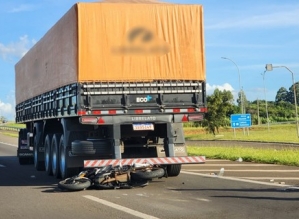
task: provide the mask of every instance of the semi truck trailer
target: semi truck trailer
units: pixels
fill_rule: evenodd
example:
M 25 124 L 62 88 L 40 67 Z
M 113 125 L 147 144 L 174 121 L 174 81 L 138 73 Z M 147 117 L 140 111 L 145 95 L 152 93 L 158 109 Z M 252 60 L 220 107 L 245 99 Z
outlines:
M 207 110 L 206 95 L 206 83 L 203 20 L 203 9 L 201 5 L 185 5 L 142 1 L 136 2 L 104 2 L 78 3 L 74 5 L 57 22 L 15 65 L 16 91 L 16 122 L 26 126 L 19 131 L 18 157 L 20 164 L 33 163 L 37 171 L 43 171 L 58 178 L 64 178 L 77 174 L 80 169 L 97 165 L 98 161 L 118 161 L 143 158 L 165 165 L 169 176 L 179 176 L 182 163 L 204 163 L 204 156 L 188 157 L 183 128 L 184 122 L 202 121 Z

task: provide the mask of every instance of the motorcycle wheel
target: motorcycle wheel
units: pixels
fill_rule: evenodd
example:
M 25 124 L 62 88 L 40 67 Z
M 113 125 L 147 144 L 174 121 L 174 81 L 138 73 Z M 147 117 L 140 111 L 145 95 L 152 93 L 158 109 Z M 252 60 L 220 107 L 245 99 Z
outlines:
M 129 173 L 131 174 L 131 180 L 138 180 L 142 179 L 146 180 L 150 180 L 154 178 L 159 178 L 164 176 L 165 174 L 165 170 L 162 168 L 156 168 L 158 169 L 154 169 L 150 171 L 141 171 L 133 172 Z
M 75 179 L 68 178 L 59 182 L 58 185 L 59 188 L 66 190 L 74 191 L 78 191 L 83 190 L 91 186 L 91 180 L 89 178 L 83 177 L 79 177 L 77 178 L 73 178 Z

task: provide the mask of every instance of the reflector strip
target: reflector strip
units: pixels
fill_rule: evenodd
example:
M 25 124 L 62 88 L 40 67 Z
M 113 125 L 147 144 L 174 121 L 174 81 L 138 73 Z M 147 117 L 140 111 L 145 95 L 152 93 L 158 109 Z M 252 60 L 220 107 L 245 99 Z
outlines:
M 92 114 L 95 115 L 100 115 L 101 113 L 101 111 L 99 110 L 96 110 L 92 111 Z
M 173 157 L 153 158 L 145 158 L 125 159 L 117 159 L 97 160 L 84 160 L 84 168 L 97 167 L 101 167 L 109 165 L 115 166 L 118 165 L 131 165 L 135 163 L 144 163 L 165 165 L 168 164 L 201 164 L 205 163 L 205 156 L 188 156 L 184 157 Z
M 109 110 L 108 113 L 111 114 L 116 114 L 116 110 Z
M 193 113 L 197 111 L 193 108 L 183 109 L 174 108 L 176 109 L 165 109 L 165 113 Z M 208 111 L 207 108 L 199 108 L 198 111 L 201 112 L 206 112 Z
M 144 110 L 140 109 L 138 110 L 134 110 L 135 114 L 147 114 L 151 113 L 151 110 Z
M 100 111 L 100 114 L 103 115 L 110 115 L 119 114 L 123 114 L 125 113 L 121 110 L 108 110 L 106 111 Z
M 79 110 L 78 113 L 78 115 L 83 116 L 81 115 L 86 115 L 86 111 L 84 110 Z
M 135 110 L 135 113 L 138 114 L 143 114 L 143 110 Z
M 193 108 L 189 108 L 188 107 L 187 112 L 195 112 L 195 109 Z
M 183 109 L 181 109 L 175 108 L 174 110 L 173 108 L 173 113 L 178 113 L 182 112 Z
M 173 109 L 165 109 L 165 112 L 168 113 L 184 113 L 191 112 L 195 112 L 195 109 L 194 108 L 182 109 L 177 108 Z

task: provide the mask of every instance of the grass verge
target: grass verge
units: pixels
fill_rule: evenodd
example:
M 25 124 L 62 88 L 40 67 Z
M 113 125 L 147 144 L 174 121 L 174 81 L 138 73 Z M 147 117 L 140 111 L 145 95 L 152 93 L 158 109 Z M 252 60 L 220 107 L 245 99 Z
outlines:
M 299 149 L 279 149 L 281 150 L 273 149 L 249 148 L 245 148 L 236 146 L 232 146 L 218 147 L 219 146 L 211 147 L 202 147 L 188 146 L 188 154 L 191 156 L 206 156 L 206 158 L 215 159 L 225 159 L 234 161 L 241 157 L 243 161 L 250 162 L 263 163 L 276 164 L 292 166 L 299 166 L 299 159 L 298 157 Z
M 198 127 L 199 128 L 189 127 L 185 127 L 184 130 L 186 140 L 224 140 L 247 141 L 251 141 L 274 142 L 278 142 L 297 143 L 299 142 L 299 138 L 298 138 L 295 124 L 275 124 L 277 125 L 272 124 L 268 130 L 267 126 L 253 126 L 249 128 L 244 129 L 240 128 L 235 130 L 228 127 L 224 128 L 220 128 L 218 133 L 215 136 L 211 134 L 206 132 L 205 129 Z
M 0 132 L 1 134 L 12 137 L 17 138 L 18 136 L 18 132 Z

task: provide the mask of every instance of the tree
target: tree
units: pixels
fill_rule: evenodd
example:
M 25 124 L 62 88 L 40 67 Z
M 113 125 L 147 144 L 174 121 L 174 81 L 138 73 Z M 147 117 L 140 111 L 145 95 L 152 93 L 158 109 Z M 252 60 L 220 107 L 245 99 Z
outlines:
M 291 87 L 289 87 L 289 91 L 287 91 L 287 89 L 283 87 L 281 87 L 278 91 L 276 95 L 275 102 L 277 104 L 282 101 L 284 102 L 288 102 L 294 104 L 294 90 L 293 86 L 295 85 L 291 85 Z M 298 104 L 299 96 L 299 82 L 297 82 L 295 83 L 296 93 L 296 98 Z
M 293 104 L 294 104 L 295 100 L 294 102 L 294 90 L 293 86 L 295 85 L 292 85 L 289 89 L 289 102 Z M 296 100 L 298 104 L 299 90 L 299 82 L 296 82 L 295 84 L 296 96 Z
M 294 105 L 289 102 L 283 101 L 281 101 L 276 104 L 275 116 L 277 116 L 277 118 L 280 118 L 290 119 L 295 116 L 294 113 Z M 275 119 L 277 120 L 279 119 Z
M 240 109 L 240 113 L 243 113 L 241 112 L 245 113 L 246 111 L 246 109 L 250 103 L 249 102 L 246 97 L 244 90 L 243 89 L 239 92 L 238 93 L 238 97 L 237 102 Z M 243 105 L 243 109 L 242 111 L 242 107 Z
M 277 91 L 277 93 L 275 99 L 275 103 L 279 103 L 281 101 L 288 102 L 292 102 L 289 99 L 289 94 L 286 88 L 282 87 Z
M 229 123 L 228 114 L 234 111 L 233 96 L 231 92 L 229 91 L 223 90 L 225 91 L 220 91 L 219 89 L 215 89 L 213 94 L 209 96 L 207 96 L 208 112 L 206 113 L 205 118 L 203 122 L 203 126 L 211 133 L 215 134 L 216 132 L 219 133 L 219 127 L 222 126 L 227 126 Z

